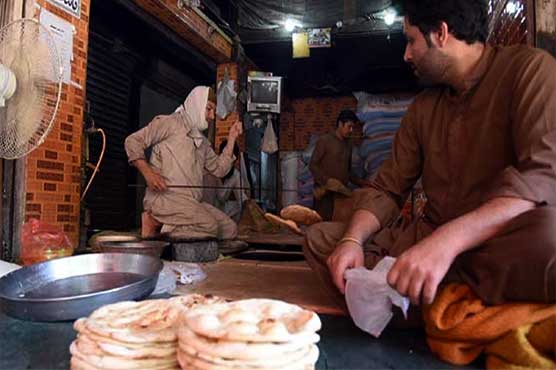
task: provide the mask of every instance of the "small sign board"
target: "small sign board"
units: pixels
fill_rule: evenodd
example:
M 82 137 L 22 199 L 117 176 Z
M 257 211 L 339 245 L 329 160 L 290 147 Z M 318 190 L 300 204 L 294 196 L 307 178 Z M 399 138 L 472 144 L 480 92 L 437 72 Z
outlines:
M 323 48 L 331 47 L 331 28 L 316 28 L 308 30 L 308 43 L 310 48 Z
M 47 0 L 51 3 L 59 8 L 64 10 L 69 13 L 78 18 L 80 18 L 81 14 L 81 0 Z

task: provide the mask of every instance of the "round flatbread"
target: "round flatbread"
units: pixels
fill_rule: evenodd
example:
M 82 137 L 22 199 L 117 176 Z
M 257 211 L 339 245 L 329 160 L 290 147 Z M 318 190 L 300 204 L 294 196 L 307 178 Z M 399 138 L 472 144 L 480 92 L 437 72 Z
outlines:
M 79 326 L 79 330 L 75 329 L 79 332 L 78 337 L 84 336 L 94 341 L 98 344 L 103 343 L 123 346 L 123 347 L 131 349 L 140 349 L 149 346 L 150 348 L 167 349 L 171 349 L 176 347 L 176 341 L 166 342 L 158 342 L 146 343 L 128 342 L 120 340 L 117 340 L 113 338 L 99 335 L 88 330 L 85 325 L 86 320 L 81 319 L 80 323 L 76 322 L 73 327 Z
M 230 301 L 210 294 L 205 295 L 197 294 L 190 294 L 188 295 L 182 295 L 173 297 L 167 300 L 171 303 L 176 304 L 179 308 L 186 309 L 190 309 L 198 305 L 208 305 L 220 303 L 226 303 Z
M 79 332 L 87 331 L 99 336 L 116 340 L 121 342 L 142 344 L 147 343 L 177 342 L 176 325 L 181 313 L 197 305 L 213 304 L 219 302 L 225 302 L 224 300 L 214 296 L 205 296 L 197 294 L 192 294 L 168 299 L 148 300 L 139 302 L 127 301 L 104 306 L 94 311 L 89 317 L 77 320 L 74 324 L 74 328 Z
M 309 226 L 323 221 L 321 216 L 314 210 L 300 205 L 292 205 L 285 208 L 280 212 L 280 216 L 284 219 L 293 221 L 299 224 L 305 225 Z
M 300 235 L 304 235 L 304 233 L 294 221 L 282 219 L 282 218 L 270 213 L 265 213 L 264 217 L 270 222 L 275 225 L 279 226 L 281 225 L 286 227 L 295 233 Z
M 99 369 L 127 370 L 148 369 L 158 370 L 165 369 L 172 369 L 177 368 L 178 364 L 175 356 L 165 359 L 125 359 L 120 357 L 91 353 L 91 348 L 85 346 L 77 340 L 70 345 L 70 353 L 75 357 Z
M 184 323 L 194 332 L 199 335 L 211 338 L 233 341 L 268 342 L 289 342 L 317 331 L 322 327 L 319 317 L 313 312 L 291 304 L 281 301 L 265 299 L 250 299 L 231 303 L 200 306 L 195 307 L 183 313 Z
M 319 356 L 319 352 L 318 347 L 312 346 L 306 357 L 297 361 L 293 361 L 284 366 L 278 367 L 260 366 L 262 367 L 249 367 L 245 366 L 233 367 L 222 365 L 207 361 L 197 357 L 192 356 L 179 349 L 177 353 L 178 362 L 183 369 L 215 370 L 291 370 L 299 370 L 312 369 L 317 361 Z
M 193 357 L 198 358 L 204 361 L 231 368 L 255 368 L 266 367 L 279 368 L 299 361 L 307 357 L 311 351 L 313 345 L 311 345 L 304 347 L 292 352 L 285 352 L 279 356 L 267 357 L 268 358 L 261 357 L 258 359 L 242 360 L 209 355 L 202 352 L 199 352 L 194 348 L 182 342 L 183 343 L 179 343 L 179 350 Z
M 158 345 L 152 343 L 130 346 L 125 343 L 97 337 L 83 334 L 79 334 L 77 342 L 89 347 L 91 352 L 95 351 L 96 353 L 132 359 L 157 358 L 167 358 L 175 356 L 176 348 L 175 342 L 170 345 L 156 346 Z
M 318 343 L 319 339 L 319 335 L 315 333 L 309 333 L 304 337 L 298 336 L 296 340 L 284 343 L 260 343 L 240 341 L 228 341 L 200 336 L 193 332 L 186 325 L 181 325 L 178 331 L 179 343 L 184 343 L 192 348 L 197 352 L 211 356 L 229 359 L 244 360 L 258 360 L 264 358 L 271 358 L 279 356 L 299 350 L 310 345 Z

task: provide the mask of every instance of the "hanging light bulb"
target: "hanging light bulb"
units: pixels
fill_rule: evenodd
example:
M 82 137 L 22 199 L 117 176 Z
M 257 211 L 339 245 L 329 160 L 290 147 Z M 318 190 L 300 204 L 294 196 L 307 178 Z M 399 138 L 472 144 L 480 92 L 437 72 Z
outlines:
M 515 1 L 509 1 L 506 6 L 506 12 L 511 15 L 515 14 L 518 10 L 518 6 Z
M 287 31 L 290 32 L 294 31 L 294 30 L 296 27 L 298 25 L 296 21 L 290 18 L 288 18 L 285 22 L 284 26 Z
M 397 14 L 395 10 L 391 9 L 389 9 L 385 11 L 384 16 L 384 21 L 386 25 L 390 26 L 395 22 Z

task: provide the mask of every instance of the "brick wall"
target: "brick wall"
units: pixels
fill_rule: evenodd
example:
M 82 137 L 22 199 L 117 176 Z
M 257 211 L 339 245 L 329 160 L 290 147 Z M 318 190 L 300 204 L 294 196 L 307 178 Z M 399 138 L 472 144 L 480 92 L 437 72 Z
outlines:
M 200 51 L 218 62 L 226 62 L 230 60 L 232 52 L 232 44 L 219 33 L 206 21 L 203 18 L 190 8 L 178 8 L 176 0 L 135 0 L 137 4 L 170 28 L 185 40 Z
M 45 222 L 62 226 L 74 246 L 78 245 L 79 232 L 81 165 L 81 140 L 87 63 L 89 13 L 90 0 L 81 0 L 81 19 L 72 16 L 48 3 L 44 0 L 39 0 L 38 4 L 60 17 L 74 25 L 76 30 L 73 41 L 73 55 L 71 80 L 81 87 L 62 85 L 61 100 L 53 128 L 45 142 L 37 149 L 28 155 L 26 162 L 26 207 L 25 220 L 34 217 Z
M 309 98 L 295 100 L 285 103 L 280 119 L 280 136 L 279 140 L 280 150 L 285 151 L 296 151 L 305 149 L 308 144 L 312 134 L 324 134 L 334 129 L 336 124 L 336 120 L 341 110 L 346 109 L 356 110 L 357 102 L 355 98 L 351 96 L 343 97 Z M 361 128 L 359 125 L 354 132 L 355 135 L 361 134 Z

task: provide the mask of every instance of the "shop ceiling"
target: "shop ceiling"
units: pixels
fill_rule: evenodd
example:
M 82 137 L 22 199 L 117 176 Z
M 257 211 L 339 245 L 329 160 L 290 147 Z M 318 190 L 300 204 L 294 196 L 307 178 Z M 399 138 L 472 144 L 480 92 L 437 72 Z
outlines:
M 229 23 L 229 31 L 239 36 L 246 55 L 256 63 L 259 68 L 287 78 L 286 89 L 290 97 L 295 98 L 310 96 L 332 96 L 347 95 L 356 90 L 365 90 L 371 92 L 382 92 L 410 90 L 415 89 L 415 82 L 412 72 L 403 61 L 405 42 L 400 16 L 393 24 L 386 24 L 383 15 L 392 10 L 398 10 L 397 2 L 388 0 L 249 0 L 226 1 L 222 0 L 205 0 L 204 5 Z M 311 49 L 311 56 L 303 59 L 292 59 L 292 49 L 291 32 L 286 29 L 285 24 L 288 19 L 299 25 L 298 30 L 314 28 L 332 28 L 332 44 L 331 48 Z

